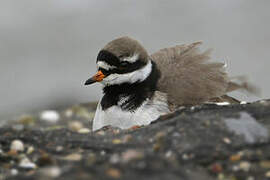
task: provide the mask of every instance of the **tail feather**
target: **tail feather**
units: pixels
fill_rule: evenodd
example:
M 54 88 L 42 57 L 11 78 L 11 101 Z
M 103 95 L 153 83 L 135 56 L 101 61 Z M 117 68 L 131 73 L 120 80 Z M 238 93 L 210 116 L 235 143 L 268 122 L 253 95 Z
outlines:
M 237 79 L 239 82 L 239 83 L 231 81 L 230 81 L 228 85 L 227 92 L 231 92 L 237 90 L 243 90 L 251 94 L 258 96 L 260 96 L 260 89 L 256 86 L 250 83 L 248 83 L 245 77 L 237 77 L 233 79 Z

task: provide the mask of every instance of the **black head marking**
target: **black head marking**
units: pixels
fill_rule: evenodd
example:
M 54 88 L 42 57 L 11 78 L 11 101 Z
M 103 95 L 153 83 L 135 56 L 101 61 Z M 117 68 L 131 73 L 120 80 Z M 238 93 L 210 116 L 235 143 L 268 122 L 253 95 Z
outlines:
M 98 55 L 97 58 L 97 62 L 99 61 L 103 61 L 110 65 L 117 66 L 117 68 L 120 64 L 120 59 L 112 53 L 108 51 L 104 50 L 101 50 Z
M 142 61 L 139 59 L 136 61 L 132 63 L 131 63 L 127 61 L 122 61 L 116 56 L 112 53 L 108 51 L 105 50 L 101 50 L 98 55 L 97 58 L 97 62 L 99 61 L 103 61 L 107 63 L 109 65 L 114 66 L 117 68 L 113 69 L 106 70 L 102 68 L 98 69 L 101 70 L 105 75 L 114 74 L 114 73 L 119 74 L 129 73 L 139 69 L 145 65 L 146 65 L 146 62 Z

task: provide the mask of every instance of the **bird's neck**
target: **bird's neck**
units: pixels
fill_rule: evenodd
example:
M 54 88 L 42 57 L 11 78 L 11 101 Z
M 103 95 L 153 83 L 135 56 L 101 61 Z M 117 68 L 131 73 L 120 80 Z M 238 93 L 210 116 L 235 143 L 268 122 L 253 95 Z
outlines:
M 105 86 L 103 89 L 104 96 L 102 97 L 101 104 L 103 110 L 105 110 L 111 107 L 112 106 L 116 105 L 120 106 L 122 110 L 129 111 L 135 111 L 146 99 L 150 99 L 153 95 L 155 90 L 156 90 L 157 82 L 160 77 L 160 72 L 157 68 L 155 62 L 151 61 L 152 65 L 151 67 L 151 71 L 147 77 L 142 81 L 138 81 L 133 83 L 124 83 L 115 85 Z

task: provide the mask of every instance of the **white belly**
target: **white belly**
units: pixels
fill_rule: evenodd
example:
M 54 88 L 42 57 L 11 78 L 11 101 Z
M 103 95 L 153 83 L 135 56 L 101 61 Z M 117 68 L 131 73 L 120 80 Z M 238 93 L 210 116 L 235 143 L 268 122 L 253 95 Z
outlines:
M 168 107 L 166 95 L 165 97 L 163 93 L 157 92 L 156 92 L 152 100 L 147 99 L 141 106 L 134 111 L 133 112 L 127 111 L 123 111 L 120 107 L 116 105 L 109 108 L 104 111 L 103 111 L 99 102 L 93 122 L 93 130 L 97 130 L 105 126 L 112 125 L 110 126 L 118 127 L 122 129 L 126 129 L 136 125 L 142 126 L 143 125 L 147 125 L 151 123 L 153 121 L 159 118 L 159 116 L 166 114 L 170 112 Z

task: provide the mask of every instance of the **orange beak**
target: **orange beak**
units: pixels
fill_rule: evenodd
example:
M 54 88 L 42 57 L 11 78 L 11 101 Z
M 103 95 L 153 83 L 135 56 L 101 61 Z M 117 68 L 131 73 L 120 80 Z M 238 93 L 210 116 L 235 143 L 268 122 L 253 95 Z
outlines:
M 85 85 L 88 85 L 93 84 L 93 83 L 102 81 L 105 77 L 105 75 L 100 71 L 99 70 L 96 74 L 85 82 Z

